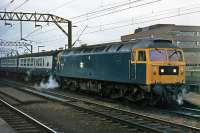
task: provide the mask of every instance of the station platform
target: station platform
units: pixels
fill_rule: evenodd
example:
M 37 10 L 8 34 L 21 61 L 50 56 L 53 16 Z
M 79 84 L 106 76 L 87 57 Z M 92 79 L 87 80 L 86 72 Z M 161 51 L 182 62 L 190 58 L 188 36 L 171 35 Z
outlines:
M 17 133 L 13 128 L 8 125 L 8 123 L 6 123 L 1 117 L 0 119 L 0 133 Z
M 200 94 L 198 93 L 192 92 L 188 92 L 190 93 L 185 94 L 183 98 L 184 98 L 184 100 L 191 103 L 200 107 Z

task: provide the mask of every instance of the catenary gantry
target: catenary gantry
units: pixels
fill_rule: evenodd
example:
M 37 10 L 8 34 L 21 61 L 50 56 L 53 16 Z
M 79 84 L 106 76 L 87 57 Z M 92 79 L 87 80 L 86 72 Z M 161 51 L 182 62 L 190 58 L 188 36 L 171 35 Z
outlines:
M 36 22 L 48 22 L 55 23 L 62 32 L 67 36 L 68 36 L 68 47 L 70 50 L 72 47 L 72 23 L 71 21 L 61 17 L 51 14 L 34 13 L 15 12 L 0 12 L 0 20 L 11 21 L 19 21 Z M 68 31 L 66 31 L 60 24 L 62 23 L 67 23 L 68 25 Z M 67 46 L 67 45 L 65 45 L 65 50 Z

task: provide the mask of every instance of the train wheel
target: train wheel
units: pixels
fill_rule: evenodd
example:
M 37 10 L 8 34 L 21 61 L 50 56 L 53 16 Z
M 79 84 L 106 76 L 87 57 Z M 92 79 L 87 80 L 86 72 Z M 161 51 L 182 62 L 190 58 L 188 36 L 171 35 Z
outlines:
M 111 95 L 112 90 L 109 88 L 104 88 L 103 87 L 102 92 L 103 97 L 110 97 Z
M 59 89 L 64 89 L 64 81 L 62 77 L 56 77 L 56 83 L 57 81 L 59 85 Z
M 135 97 L 134 99 L 135 95 L 135 90 L 133 89 L 134 90 L 127 91 L 126 94 L 125 99 L 132 102 L 135 102 Z
M 112 89 L 110 97 L 112 99 L 118 99 L 123 97 L 124 96 L 123 93 L 122 89 L 118 89 L 114 88 L 115 89 Z
M 158 105 L 161 100 L 161 96 L 157 96 L 152 94 L 151 99 L 147 101 L 149 101 L 149 103 L 150 106 L 154 106 Z
M 76 81 L 72 82 L 71 82 L 69 86 L 69 90 L 72 91 L 78 91 L 79 89 L 78 85 Z
M 128 92 L 127 90 L 128 93 L 126 93 L 126 99 L 132 102 L 139 102 L 144 100 L 145 98 L 145 92 L 141 89 L 137 87 L 136 87 L 132 89 L 131 88 Z

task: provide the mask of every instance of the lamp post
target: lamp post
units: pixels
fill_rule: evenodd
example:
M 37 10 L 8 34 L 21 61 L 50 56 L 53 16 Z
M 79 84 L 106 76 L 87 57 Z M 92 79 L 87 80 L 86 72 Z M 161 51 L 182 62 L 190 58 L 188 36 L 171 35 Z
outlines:
M 40 49 L 41 48 L 46 46 L 38 46 L 38 54 Z
M 68 44 L 65 44 L 65 50 L 66 50 L 68 46 L 68 49 L 71 49 L 73 47 L 72 40 L 72 28 L 75 28 L 79 26 L 73 25 L 72 24 L 70 21 L 68 24 Z

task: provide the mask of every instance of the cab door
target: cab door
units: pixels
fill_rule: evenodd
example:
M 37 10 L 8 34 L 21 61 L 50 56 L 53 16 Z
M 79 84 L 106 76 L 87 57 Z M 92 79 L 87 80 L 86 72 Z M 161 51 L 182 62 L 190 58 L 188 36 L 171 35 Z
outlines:
M 136 73 L 137 69 L 136 60 L 136 50 L 135 49 L 131 49 L 131 55 L 129 67 L 129 79 L 132 80 L 136 80 L 137 76 Z
M 138 83 L 146 83 L 146 66 L 147 60 L 146 53 L 146 49 L 132 49 L 131 52 L 130 70 L 130 80 L 133 80 L 137 82 Z

